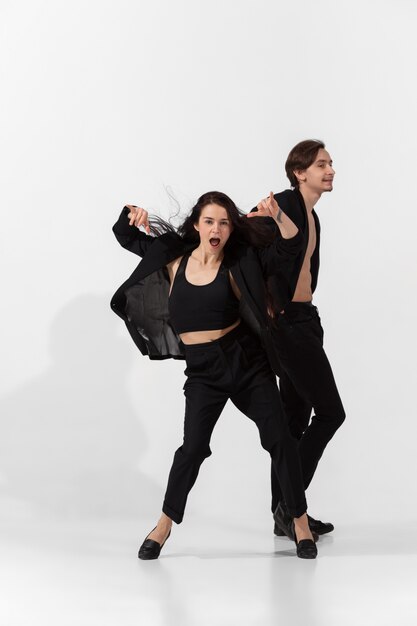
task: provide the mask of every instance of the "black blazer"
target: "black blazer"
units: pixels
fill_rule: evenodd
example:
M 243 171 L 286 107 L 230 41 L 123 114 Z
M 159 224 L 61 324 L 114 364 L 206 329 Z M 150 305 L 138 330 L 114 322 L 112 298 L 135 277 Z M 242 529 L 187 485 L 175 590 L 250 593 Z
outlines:
M 170 285 L 166 265 L 196 247 L 196 243 L 186 243 L 177 233 L 171 232 L 155 237 L 146 234 L 134 226 L 130 226 L 128 217 L 129 209 L 125 206 L 112 230 L 118 241 L 125 248 L 143 258 L 132 274 L 118 289 L 111 300 L 111 307 L 124 321 L 130 334 L 141 353 L 152 359 L 184 358 L 182 345 L 169 320 L 168 301 Z M 276 272 L 278 268 L 291 267 L 304 246 L 303 236 L 300 231 L 294 238 L 287 239 L 276 237 L 273 244 L 264 248 L 256 248 L 246 245 L 235 246 L 232 252 L 225 248 L 224 262 L 231 273 L 242 295 L 240 304 L 241 316 L 260 337 L 266 347 L 271 343 L 266 336 L 269 329 L 269 319 L 267 311 L 268 296 L 265 281 L 272 271 Z M 275 358 L 271 355 L 271 362 Z
M 303 263 L 308 243 L 309 233 L 307 213 L 303 197 L 298 189 L 282 191 L 273 195 L 279 206 L 288 217 L 295 223 L 303 237 L 303 244 L 299 254 L 292 257 L 292 266 L 286 265 L 282 267 L 277 267 L 275 272 L 271 270 L 267 279 L 268 289 L 271 295 L 273 303 L 273 308 L 275 313 L 282 311 L 288 303 L 292 300 Z M 316 246 L 311 259 L 312 293 L 317 285 L 319 269 L 320 225 L 319 219 L 314 209 L 312 213 L 315 222 L 316 232 Z M 271 218 L 271 225 L 278 231 L 276 236 L 280 236 L 278 229 Z M 256 207 L 251 211 L 257 211 Z

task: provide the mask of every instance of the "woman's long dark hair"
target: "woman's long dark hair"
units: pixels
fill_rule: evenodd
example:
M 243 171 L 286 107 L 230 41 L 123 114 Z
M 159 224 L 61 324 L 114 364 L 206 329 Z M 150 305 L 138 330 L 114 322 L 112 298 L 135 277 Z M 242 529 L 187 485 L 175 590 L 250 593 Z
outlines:
M 215 204 L 223 207 L 226 211 L 231 222 L 233 229 L 227 244 L 228 249 L 232 244 L 244 244 L 259 247 L 263 247 L 269 245 L 273 241 L 275 234 L 275 228 L 271 228 L 271 219 L 262 217 L 247 218 L 245 214 L 237 208 L 235 204 L 226 194 L 216 191 L 212 191 L 204 194 L 200 197 L 188 216 L 177 229 L 170 223 L 158 217 L 151 217 L 150 224 L 152 234 L 158 235 L 164 232 L 175 232 L 187 242 L 198 244 L 200 240 L 198 231 L 193 226 L 198 223 L 203 208 L 210 204 Z

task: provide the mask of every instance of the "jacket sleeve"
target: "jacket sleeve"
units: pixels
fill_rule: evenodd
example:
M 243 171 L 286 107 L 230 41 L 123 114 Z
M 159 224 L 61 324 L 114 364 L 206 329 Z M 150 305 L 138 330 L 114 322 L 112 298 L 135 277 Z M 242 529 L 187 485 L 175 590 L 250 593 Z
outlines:
M 276 235 L 272 244 L 264 248 L 259 248 L 257 252 L 263 271 L 265 277 L 271 276 L 281 271 L 284 267 L 292 266 L 296 261 L 304 248 L 304 236 L 300 229 L 295 236 L 289 239 L 284 239 L 281 235 L 278 228 L 276 228 Z
M 128 217 L 129 209 L 125 205 L 117 221 L 113 227 L 113 232 L 120 245 L 130 251 L 142 257 L 144 256 L 151 245 L 157 238 L 143 232 L 135 226 L 130 226 Z

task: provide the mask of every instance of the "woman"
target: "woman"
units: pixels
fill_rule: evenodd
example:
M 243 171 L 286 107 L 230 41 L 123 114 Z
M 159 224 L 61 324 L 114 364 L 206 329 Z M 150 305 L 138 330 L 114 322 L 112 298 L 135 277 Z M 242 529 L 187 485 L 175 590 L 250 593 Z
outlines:
M 283 214 L 271 195 L 251 217 L 273 217 L 280 231 L 280 236 L 275 236 L 256 219 L 252 225 L 226 194 L 211 191 L 201 197 L 177 232 L 160 220 L 150 224 L 146 210 L 130 205 L 125 207 L 113 230 L 121 245 L 143 257 L 143 261 L 113 297 L 112 307 L 123 319 L 140 350 L 151 358 L 185 358 L 187 380 L 184 387 L 186 402 L 183 445 L 175 452 L 160 518 L 156 526 L 142 543 L 138 556 L 144 560 L 157 558 L 171 531 L 172 522 L 181 523 L 188 495 L 197 477 L 200 465 L 211 454 L 209 443 L 216 421 L 229 398 L 246 415 L 255 422 L 259 430 L 262 445 L 270 454 L 288 509 L 293 517 L 298 557 L 315 559 L 317 550 L 308 525 L 305 496 L 296 442 L 290 435 L 283 413 L 275 377 L 261 342 L 268 328 L 267 295 L 263 280 L 277 265 L 281 268 L 302 246 L 302 238 L 293 222 Z M 149 232 L 159 233 L 162 226 L 167 232 L 154 238 Z M 144 226 L 148 235 L 138 229 Z M 248 322 L 259 336 L 250 330 Z

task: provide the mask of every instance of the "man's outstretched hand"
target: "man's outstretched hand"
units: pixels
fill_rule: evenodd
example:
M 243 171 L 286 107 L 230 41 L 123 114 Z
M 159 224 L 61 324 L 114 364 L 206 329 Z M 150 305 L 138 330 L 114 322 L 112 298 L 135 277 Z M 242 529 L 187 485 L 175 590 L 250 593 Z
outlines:
M 258 217 L 270 217 L 279 222 L 280 222 L 281 209 L 275 199 L 272 190 L 268 197 L 260 201 L 257 206 L 257 212 L 252 212 L 247 214 L 247 218 Z

